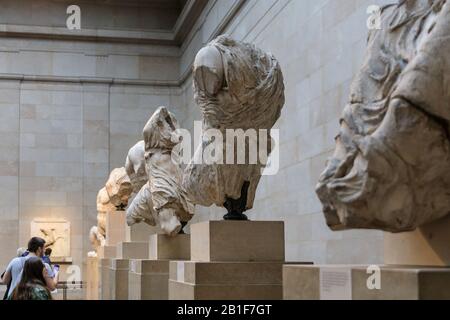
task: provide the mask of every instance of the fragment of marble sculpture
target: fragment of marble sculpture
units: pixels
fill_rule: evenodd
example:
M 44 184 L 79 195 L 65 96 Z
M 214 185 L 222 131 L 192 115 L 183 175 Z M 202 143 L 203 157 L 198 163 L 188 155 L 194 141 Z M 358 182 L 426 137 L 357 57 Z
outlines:
M 124 210 L 128 204 L 128 199 L 132 193 L 133 189 L 129 175 L 128 177 L 125 167 L 115 169 L 111 172 L 108 180 L 106 183 L 105 187 L 108 194 L 110 203 L 115 206 L 119 210 Z
M 131 226 L 135 224 L 144 222 L 152 226 L 158 225 L 157 221 L 158 221 L 157 217 L 153 208 L 153 204 L 151 192 L 149 183 L 147 182 L 139 191 L 133 199 L 126 211 L 127 223 L 128 226 Z
M 130 198 L 130 203 L 126 210 L 127 224 L 131 226 L 137 223 L 144 222 L 152 226 L 156 226 L 155 214 L 148 181 L 148 176 L 145 159 L 145 143 L 143 139 L 130 149 L 126 161 L 125 168 L 133 186 L 133 194 Z
M 146 217 L 144 221 L 149 224 L 159 226 L 163 232 L 172 236 L 181 232 L 185 224 L 190 221 L 194 213 L 194 206 L 188 198 L 186 193 L 182 186 L 182 180 L 183 172 L 176 158 L 177 154 L 171 150 L 180 142 L 180 137 L 176 131 L 178 127 L 175 117 L 164 107 L 159 107 L 149 120 L 144 128 L 143 132 L 145 144 L 145 154 L 146 166 L 149 177 L 148 184 L 144 185 L 140 192 L 135 198 L 129 209 L 130 214 L 132 209 L 136 212 L 135 216 L 142 216 Z M 149 211 L 150 208 L 154 208 L 152 212 Z
M 409 231 L 445 216 L 450 212 L 450 143 L 449 139 L 450 103 L 450 3 L 443 0 L 419 0 L 415 1 L 404 1 L 382 8 L 382 29 L 371 31 L 364 63 L 352 84 L 349 102 L 343 112 L 339 134 L 336 139 L 336 149 L 319 181 L 317 193 L 322 203 L 327 223 L 332 229 L 361 228 L 379 229 L 392 232 Z
M 252 45 L 236 41 L 226 36 L 221 36 L 210 43 L 197 54 L 194 64 L 193 74 L 194 78 L 194 96 L 203 116 L 203 132 L 212 129 L 220 130 L 221 134 L 226 138 L 226 129 L 244 130 L 253 129 L 267 129 L 268 155 L 271 151 L 271 140 L 268 133 L 278 119 L 285 101 L 283 77 L 279 63 L 271 54 L 266 53 Z M 234 141 L 219 142 L 207 134 L 202 135 L 202 145 L 197 150 L 193 159 L 186 169 L 183 184 L 191 199 L 196 204 L 207 206 L 215 205 L 227 208 L 228 214 L 223 218 L 227 219 L 244 220 L 248 218 L 242 212 L 252 208 L 256 191 L 265 163 L 260 158 L 256 164 L 251 164 L 247 161 L 243 164 L 206 164 L 201 161 L 203 147 L 222 142 L 225 160 L 226 156 L 226 144 Z M 248 140 L 246 146 L 246 159 L 248 159 Z M 234 158 L 236 159 L 237 148 L 234 148 Z
M 145 144 L 143 140 L 141 140 L 132 147 L 128 152 L 125 164 L 125 169 L 128 176 L 131 182 L 133 190 L 132 195 L 129 200 L 134 197 L 148 181 L 148 175 L 146 171 L 145 156 Z
M 106 241 L 106 213 L 115 211 L 115 207 L 110 203 L 108 194 L 105 187 L 98 192 L 97 197 L 96 206 L 97 204 L 97 225 L 92 227 L 90 231 L 89 236 L 91 243 L 94 249 L 96 249 L 100 246 L 104 246 Z
M 97 197 L 97 226 L 92 227 L 89 235 L 92 246 L 96 249 L 100 246 L 104 246 L 106 237 L 106 215 L 114 212 L 117 210 L 124 210 L 128 203 L 128 200 L 132 192 L 132 185 L 124 167 L 120 168 L 117 168 L 112 171 L 104 188 L 99 191 Z

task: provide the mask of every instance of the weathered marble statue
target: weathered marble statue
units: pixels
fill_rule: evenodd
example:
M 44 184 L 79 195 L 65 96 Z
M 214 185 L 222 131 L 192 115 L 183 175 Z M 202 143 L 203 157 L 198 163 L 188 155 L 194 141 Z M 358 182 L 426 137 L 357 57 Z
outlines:
M 106 215 L 117 210 L 124 210 L 128 203 L 128 200 L 132 192 L 132 185 L 124 167 L 114 169 L 111 173 L 105 187 L 100 190 L 97 196 L 97 226 L 93 226 L 90 231 L 90 239 L 92 246 L 96 249 L 100 246 L 105 245 L 106 229 Z
M 109 200 L 109 196 L 106 190 L 106 188 L 102 188 L 97 195 L 97 225 L 92 227 L 89 235 L 92 246 L 96 251 L 99 246 L 104 246 L 106 241 L 106 214 L 109 212 L 115 211 L 115 206 L 111 204 Z
M 343 113 L 340 132 L 336 139 L 336 150 L 318 184 L 317 193 L 323 204 L 327 223 L 332 229 L 359 228 L 379 229 L 394 232 L 410 231 L 422 225 L 445 216 L 450 212 L 450 144 L 449 140 L 450 104 L 450 3 L 443 0 L 407 0 L 383 8 L 381 29 L 372 31 L 369 37 L 365 62 L 353 82 L 351 89 L 350 100 Z
M 127 215 L 127 225 L 131 226 L 138 223 L 144 222 L 152 226 L 156 226 L 158 223 L 158 217 L 153 208 L 153 204 L 151 192 L 149 183 L 147 182 L 140 190 L 136 195 L 133 200 L 130 204 L 126 211 Z
M 129 150 L 126 160 L 125 166 L 126 172 L 130 179 L 133 188 L 132 199 L 148 181 L 148 175 L 146 171 L 145 164 L 145 144 L 143 140 L 141 140 Z
M 183 184 L 191 199 L 196 204 L 207 206 L 215 205 L 227 208 L 228 212 L 224 219 L 244 220 L 248 218 L 242 212 L 252 208 L 256 191 L 265 163 L 259 159 L 255 165 L 247 161 L 243 164 L 206 164 L 201 162 L 202 156 L 202 147 L 209 146 L 213 144 L 221 143 L 226 158 L 226 145 L 235 141 L 217 141 L 205 132 L 210 129 L 219 130 L 225 138 L 227 129 L 241 129 L 245 131 L 249 129 L 271 129 L 279 118 L 284 102 L 284 88 L 283 77 L 279 63 L 272 55 L 264 52 L 250 44 L 238 42 L 226 36 L 220 36 L 205 47 L 197 54 L 194 64 L 194 89 L 195 99 L 201 110 L 203 118 L 203 128 L 202 145 L 197 150 L 192 161 L 186 168 Z M 271 150 L 271 139 L 267 131 L 268 143 L 268 154 Z M 246 160 L 248 157 L 248 140 L 246 146 Z M 236 160 L 237 146 L 233 156 Z
M 129 175 L 128 177 L 125 167 L 120 167 L 122 168 L 117 168 L 112 171 L 106 184 L 105 187 L 108 194 L 110 203 L 115 206 L 119 210 L 123 210 L 127 207 L 129 197 L 132 193 L 133 189 Z
M 153 207 L 154 212 L 147 212 L 146 222 L 152 225 L 158 225 L 167 235 L 175 235 L 181 232 L 183 227 L 192 217 L 194 213 L 194 206 L 188 198 L 182 186 L 182 178 L 183 172 L 176 159 L 177 154 L 171 150 L 180 142 L 180 137 L 176 131 L 178 125 L 174 116 L 164 107 L 159 107 L 149 120 L 144 128 L 143 132 L 145 144 L 145 152 L 146 166 L 149 176 L 149 180 L 148 184 L 144 186 L 136 197 L 132 205 L 144 212 L 146 207 L 150 208 Z
M 126 161 L 125 168 L 133 186 L 133 191 L 127 211 L 127 223 L 129 226 L 143 222 L 153 226 L 156 224 L 155 220 L 152 200 L 148 182 L 148 174 L 146 169 L 145 154 L 145 142 L 142 140 L 130 149 Z

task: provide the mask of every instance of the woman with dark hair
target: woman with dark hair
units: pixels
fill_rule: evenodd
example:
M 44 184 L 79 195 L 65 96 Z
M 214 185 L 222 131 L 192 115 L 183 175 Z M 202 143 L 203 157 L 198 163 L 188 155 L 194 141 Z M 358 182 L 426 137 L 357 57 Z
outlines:
M 21 279 L 19 283 L 12 293 L 9 299 L 12 300 L 51 300 L 52 298 L 50 291 L 47 288 L 45 284 L 46 283 L 45 278 L 47 271 L 41 259 L 37 257 L 31 257 L 25 262 L 24 266 Z

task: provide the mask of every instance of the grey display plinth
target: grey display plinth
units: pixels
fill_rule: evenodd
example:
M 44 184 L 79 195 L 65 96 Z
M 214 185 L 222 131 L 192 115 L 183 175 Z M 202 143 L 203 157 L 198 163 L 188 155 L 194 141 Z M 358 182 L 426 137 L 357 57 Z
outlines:
M 171 237 L 164 235 L 156 234 L 149 237 L 148 260 L 136 259 L 130 260 L 129 283 L 129 300 L 168 300 L 168 295 L 169 265 L 170 260 L 190 259 L 190 235 L 182 234 L 175 237 Z
M 284 265 L 283 270 L 283 299 L 293 300 L 401 300 L 450 299 L 450 268 L 442 267 L 387 266 L 367 266 L 332 266 L 328 265 L 319 266 Z
M 170 261 L 169 300 L 273 300 L 282 299 L 282 267 L 285 262 L 284 227 L 284 222 L 256 221 L 209 221 L 191 225 L 191 261 Z

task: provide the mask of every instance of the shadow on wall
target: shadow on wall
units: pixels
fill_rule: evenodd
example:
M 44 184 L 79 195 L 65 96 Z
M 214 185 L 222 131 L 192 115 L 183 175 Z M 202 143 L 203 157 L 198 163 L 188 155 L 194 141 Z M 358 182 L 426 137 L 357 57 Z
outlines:
M 450 214 L 446 217 L 423 226 L 414 232 L 395 234 L 386 233 L 384 242 L 385 252 L 385 264 L 404 264 L 442 266 L 450 266 Z

